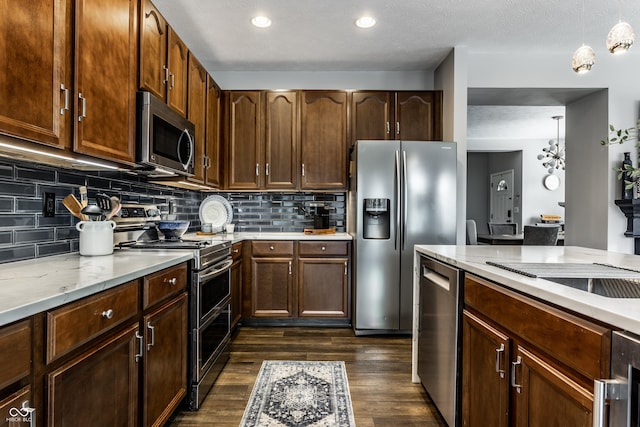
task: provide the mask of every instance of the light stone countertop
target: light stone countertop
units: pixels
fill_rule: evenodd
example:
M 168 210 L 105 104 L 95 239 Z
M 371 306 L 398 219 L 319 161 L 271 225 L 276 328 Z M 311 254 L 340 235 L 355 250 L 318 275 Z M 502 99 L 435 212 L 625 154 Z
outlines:
M 7 324 L 119 285 L 143 276 L 192 259 L 194 252 L 190 250 L 143 250 L 127 248 L 114 250 L 113 255 L 101 256 L 81 256 L 77 253 L 0 264 L 0 327 Z M 234 243 L 245 240 L 352 240 L 348 233 L 339 233 L 328 235 L 306 235 L 302 233 L 243 233 L 237 232 L 230 235 L 198 236 L 194 233 L 185 235 L 186 239 L 210 240 L 214 243 L 222 241 L 230 241 Z
M 475 245 L 471 246 L 416 245 L 415 249 L 418 254 L 424 254 L 482 277 L 499 283 L 513 289 L 603 322 L 640 335 L 640 298 L 610 298 L 586 292 L 539 278 L 531 278 L 486 264 L 486 260 L 500 263 L 515 262 L 576 263 L 603 263 L 632 269 L 640 271 L 640 256 L 611 252 L 580 247 L 564 246 L 548 247 L 532 246 Z

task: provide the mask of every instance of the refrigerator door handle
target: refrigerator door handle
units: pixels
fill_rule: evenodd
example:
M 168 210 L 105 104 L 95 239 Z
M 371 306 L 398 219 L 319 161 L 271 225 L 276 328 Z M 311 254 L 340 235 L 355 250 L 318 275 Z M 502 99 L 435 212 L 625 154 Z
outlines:
M 395 193 L 394 197 L 396 201 L 396 223 L 394 241 L 394 250 L 398 250 L 399 246 L 399 232 L 401 221 L 401 202 L 400 198 L 401 192 L 401 181 L 400 160 L 399 151 L 395 151 Z
M 403 178 L 401 187 L 403 192 L 402 196 L 403 210 L 403 216 L 401 232 L 401 246 L 402 250 L 405 250 L 406 236 L 407 219 L 408 211 L 408 207 L 407 180 L 407 158 L 406 151 L 403 150 L 403 161 L 402 168 Z

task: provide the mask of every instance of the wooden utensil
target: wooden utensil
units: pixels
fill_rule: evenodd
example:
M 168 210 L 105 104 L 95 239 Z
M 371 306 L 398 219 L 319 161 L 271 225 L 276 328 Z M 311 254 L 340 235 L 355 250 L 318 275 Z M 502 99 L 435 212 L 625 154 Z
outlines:
M 88 219 L 86 216 L 81 213 L 82 208 L 83 208 L 81 204 L 73 194 L 68 194 L 62 201 L 63 205 L 67 208 L 70 213 L 76 217 L 84 221 Z

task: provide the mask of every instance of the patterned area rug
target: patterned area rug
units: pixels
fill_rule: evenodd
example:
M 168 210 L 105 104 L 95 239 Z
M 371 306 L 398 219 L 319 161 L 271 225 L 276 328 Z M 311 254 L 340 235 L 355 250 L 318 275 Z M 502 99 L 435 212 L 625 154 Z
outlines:
M 295 427 L 355 427 L 348 382 L 344 362 L 312 361 L 264 361 L 259 373 L 239 427 Z

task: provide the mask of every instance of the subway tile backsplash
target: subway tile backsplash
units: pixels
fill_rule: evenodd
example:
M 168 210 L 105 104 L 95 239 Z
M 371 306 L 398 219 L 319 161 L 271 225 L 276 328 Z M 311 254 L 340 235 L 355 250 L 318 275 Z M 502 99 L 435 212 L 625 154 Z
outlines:
M 200 229 L 199 208 L 201 203 L 209 194 L 173 188 L 146 182 L 145 178 L 123 172 L 74 171 L 0 158 L 0 263 L 78 252 L 78 232 L 74 225 L 79 221 L 70 214 L 62 204 L 62 199 L 71 192 L 79 198 L 79 186 L 87 185 L 89 201 L 93 201 L 97 192 L 103 192 L 120 197 L 123 203 L 157 204 L 162 213 L 169 213 L 170 202 L 178 219 L 191 221 L 190 231 L 194 232 Z M 346 193 L 292 193 L 280 192 L 276 193 L 218 192 L 233 206 L 233 220 L 237 232 L 300 232 L 313 226 L 313 220 L 310 214 L 310 203 L 320 201 L 331 207 L 330 225 L 340 231 L 346 231 Z M 54 217 L 44 217 L 42 210 L 44 192 L 55 193 L 56 203 Z

